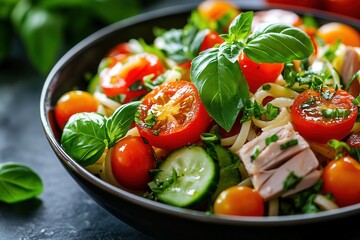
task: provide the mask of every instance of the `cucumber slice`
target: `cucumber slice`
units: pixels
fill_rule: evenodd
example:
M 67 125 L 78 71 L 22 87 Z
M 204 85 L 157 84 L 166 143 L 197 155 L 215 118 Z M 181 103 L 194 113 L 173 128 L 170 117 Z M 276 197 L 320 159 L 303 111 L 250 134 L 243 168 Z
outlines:
M 195 207 L 201 204 L 213 194 L 217 186 L 219 170 L 217 163 L 209 156 L 205 149 L 199 146 L 187 146 L 179 149 L 170 154 L 159 167 L 159 171 L 154 178 L 154 180 L 150 186 L 153 190 L 154 183 L 161 191 L 154 191 L 158 200 L 167 204 L 180 207 Z

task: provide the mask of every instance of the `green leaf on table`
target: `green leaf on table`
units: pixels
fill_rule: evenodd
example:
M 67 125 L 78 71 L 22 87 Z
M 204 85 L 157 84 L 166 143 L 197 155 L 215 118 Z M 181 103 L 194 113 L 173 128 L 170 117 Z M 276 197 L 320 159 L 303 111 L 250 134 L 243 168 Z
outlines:
M 220 46 L 221 51 L 217 48 L 212 48 L 202 52 L 193 60 L 191 70 L 191 78 L 198 90 L 201 98 L 208 112 L 222 128 L 229 131 L 233 125 L 243 105 L 243 101 L 249 98 L 249 90 L 245 78 L 244 78 L 239 65 L 237 61 L 233 63 L 229 60 L 224 52 L 228 52 L 225 48 L 230 46 L 224 44 Z
M 58 15 L 52 12 L 38 8 L 32 8 L 27 14 L 22 25 L 21 24 L 20 34 L 24 44 L 26 51 L 31 62 L 40 73 L 46 74 L 53 66 L 57 59 L 64 40 L 63 31 L 63 19 Z
M 134 102 L 132 102 L 125 104 L 121 105 L 106 122 L 106 127 L 109 140 L 109 148 L 113 146 L 116 142 L 126 134 L 130 128 L 130 126 L 134 121 L 135 114 L 140 104 L 139 100 Z
M 33 198 L 39 195 L 43 192 L 43 184 L 41 179 L 33 170 L 26 166 L 22 164 L 10 162 L 0 163 L 0 201 L 8 203 L 14 203 L 25 200 Z
M 244 53 L 252 60 L 259 63 L 266 62 L 275 63 L 273 62 L 283 63 L 308 58 L 314 51 L 313 45 L 308 35 L 300 29 L 290 26 L 282 24 L 269 24 L 271 25 L 260 26 L 247 40 L 244 49 Z
M 61 144 L 67 154 L 71 157 L 81 165 L 85 167 L 94 163 L 99 159 L 107 147 L 108 145 L 108 141 L 106 125 L 106 120 L 104 116 L 97 113 L 77 113 L 72 116 L 67 123 L 64 128 L 61 139 Z

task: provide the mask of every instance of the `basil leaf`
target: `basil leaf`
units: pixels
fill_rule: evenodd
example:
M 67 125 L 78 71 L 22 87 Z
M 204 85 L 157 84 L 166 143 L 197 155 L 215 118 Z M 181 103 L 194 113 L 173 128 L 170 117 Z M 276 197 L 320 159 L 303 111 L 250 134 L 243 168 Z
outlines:
M 7 203 L 13 203 L 29 199 L 35 197 L 39 195 L 43 192 L 43 184 L 41 178 L 30 168 L 22 164 L 10 162 L 5 163 L 0 163 L 0 200 Z
M 259 63 L 266 62 L 272 63 L 275 62 L 281 63 L 304 59 L 310 56 L 314 50 L 313 45 L 308 35 L 300 29 L 286 25 L 277 23 L 259 27 L 247 40 L 244 49 L 245 54 L 252 60 Z
M 229 131 L 234 123 L 243 105 L 243 100 L 248 99 L 249 95 L 249 91 L 248 86 L 239 66 L 238 62 L 232 63 L 223 52 L 226 52 L 226 50 L 219 51 L 219 48 L 211 48 L 202 52 L 193 60 L 191 68 L 191 78 L 198 90 L 200 97 L 209 113 L 219 125 L 227 131 Z M 224 47 L 229 45 L 223 45 L 220 48 L 226 48 Z
M 238 61 L 238 58 L 243 48 L 243 46 L 241 42 L 236 42 L 234 43 L 224 43 L 220 45 L 219 50 L 219 54 L 221 54 L 225 56 L 231 63 L 236 63 L 234 62 Z
M 73 115 L 65 126 L 62 135 L 61 140 L 61 144 L 67 154 L 71 157 L 81 165 L 85 167 L 94 163 L 100 158 L 107 146 L 107 138 L 106 121 L 105 117 L 97 113 L 78 113 Z
M 109 148 L 113 146 L 117 141 L 125 135 L 130 128 L 130 126 L 134 121 L 134 117 L 137 110 L 141 102 L 137 101 L 135 102 L 131 102 L 120 106 L 106 122 L 107 136 L 108 134 L 109 142 Z
M 238 15 L 231 23 L 229 27 L 229 32 L 230 38 L 234 41 L 238 41 L 246 38 L 249 34 L 250 33 L 254 14 L 252 11 L 247 11 L 249 12 L 244 12 Z

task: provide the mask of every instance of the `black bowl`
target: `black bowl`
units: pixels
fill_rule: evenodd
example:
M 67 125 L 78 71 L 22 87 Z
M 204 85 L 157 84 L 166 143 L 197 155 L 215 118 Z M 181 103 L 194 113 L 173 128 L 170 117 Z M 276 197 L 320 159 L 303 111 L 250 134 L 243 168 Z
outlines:
M 356 233 L 356 228 L 347 227 L 360 220 L 360 204 L 355 205 L 335 210 L 312 214 L 289 216 L 256 218 L 248 217 L 210 216 L 203 212 L 174 207 L 149 200 L 115 187 L 94 176 L 78 164 L 66 154 L 59 144 L 60 133 L 55 124 L 53 110 L 55 104 L 61 95 L 75 87 L 80 88 L 85 88 L 84 73 L 96 73 L 98 64 L 107 51 L 116 44 L 134 38 L 144 38 L 148 43 L 153 40 L 152 29 L 156 26 L 167 29 L 183 27 L 190 13 L 196 6 L 192 4 L 155 11 L 116 23 L 97 32 L 85 39 L 68 52 L 56 65 L 47 78 L 42 91 L 40 106 L 41 119 L 45 134 L 52 148 L 62 164 L 79 185 L 99 204 L 111 213 L 129 225 L 142 232 L 151 236 L 162 239 L 219 239 L 252 237 L 256 239 L 261 237 L 281 239 L 295 239 L 312 238 L 315 233 L 330 236 L 342 228 L 347 229 L 342 231 L 343 238 L 356 236 L 360 237 L 360 233 Z M 319 11 L 311 11 L 304 9 L 291 9 L 299 14 L 310 13 L 318 20 L 320 24 L 331 21 L 345 22 L 360 30 L 360 22 L 349 18 L 342 18 Z M 255 11 L 270 8 L 270 6 L 241 4 L 242 11 L 251 10 Z

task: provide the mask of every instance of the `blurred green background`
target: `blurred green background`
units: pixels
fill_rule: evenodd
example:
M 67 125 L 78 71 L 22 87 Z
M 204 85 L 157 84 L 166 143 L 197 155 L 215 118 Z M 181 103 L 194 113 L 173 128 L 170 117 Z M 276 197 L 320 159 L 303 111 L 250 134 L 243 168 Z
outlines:
M 120 20 L 140 13 L 156 2 L 156 0 L 151 1 L 143 0 L 0 0 L 0 65 L 3 65 L 14 57 L 20 46 L 21 52 L 24 56 L 39 74 L 45 75 L 49 72 L 55 63 L 65 51 L 87 36 L 99 29 L 105 26 Z

